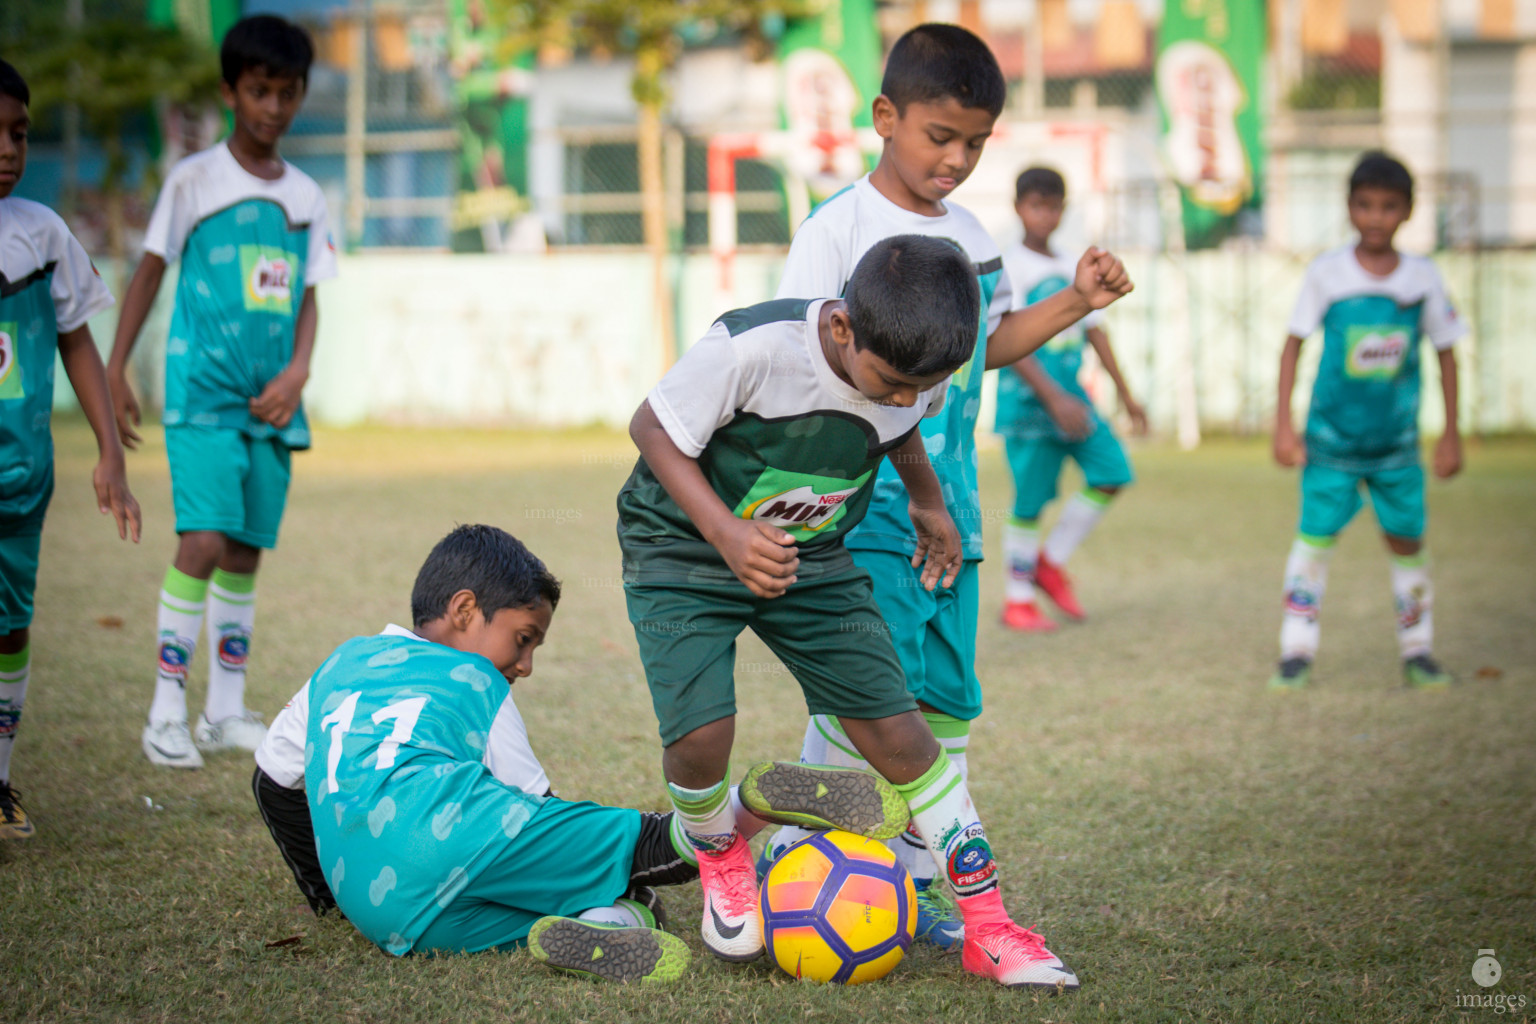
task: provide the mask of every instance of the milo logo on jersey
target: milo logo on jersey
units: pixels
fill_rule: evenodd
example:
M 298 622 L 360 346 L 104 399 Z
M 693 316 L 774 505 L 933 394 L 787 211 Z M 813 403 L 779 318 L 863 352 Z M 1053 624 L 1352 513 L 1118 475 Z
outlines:
M 848 503 L 871 477 L 869 471 L 853 480 L 826 477 L 780 470 L 768 467 L 734 509 L 734 514 L 741 518 L 770 524 L 786 531 L 798 542 L 835 532 L 832 528 L 846 515 Z
M 298 264 L 297 255 L 279 248 L 260 245 L 243 245 L 239 247 L 241 270 L 244 283 L 244 303 L 247 310 L 287 314 L 292 311 L 291 297 L 293 280 Z
M 0 400 L 25 398 L 22 374 L 19 365 L 18 349 L 19 345 L 19 325 L 14 322 L 0 322 Z
M 1410 333 L 1405 327 L 1389 326 L 1360 326 L 1348 328 L 1346 334 L 1344 368 L 1346 377 L 1354 379 L 1388 380 L 1396 375 L 1403 362 L 1411 344 Z

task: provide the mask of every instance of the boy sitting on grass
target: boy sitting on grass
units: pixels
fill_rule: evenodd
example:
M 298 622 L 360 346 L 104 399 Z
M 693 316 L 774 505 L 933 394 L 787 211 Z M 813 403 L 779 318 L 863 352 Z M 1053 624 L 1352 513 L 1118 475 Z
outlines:
M 682 975 L 690 956 L 683 941 L 658 929 L 652 884 L 679 884 L 697 877 L 697 859 L 674 817 L 553 797 L 507 684 L 531 675 L 533 654 L 547 634 L 561 585 L 518 539 L 490 525 L 460 526 L 436 545 L 420 570 L 412 592 L 413 631 L 392 625 L 376 636 L 354 638 L 336 649 L 279 715 L 256 753 L 255 796 L 265 822 L 316 914 L 336 906 L 369 939 L 391 954 L 475 952 L 527 944 L 535 958 L 552 966 L 617 981 L 668 981 Z

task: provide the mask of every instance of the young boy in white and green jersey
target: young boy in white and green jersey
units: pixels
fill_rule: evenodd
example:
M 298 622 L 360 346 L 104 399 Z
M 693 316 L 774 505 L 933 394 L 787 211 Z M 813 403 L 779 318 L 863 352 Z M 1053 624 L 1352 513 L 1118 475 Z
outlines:
M 1454 343 L 1468 331 L 1449 301 L 1437 269 L 1429 259 L 1397 252 L 1392 239 L 1412 212 L 1413 178 L 1403 163 L 1381 152 L 1363 155 L 1349 179 L 1348 213 L 1359 242 L 1324 253 L 1309 266 L 1281 357 L 1274 456 L 1282 466 L 1302 465 L 1300 525 L 1286 564 L 1279 665 L 1269 684 L 1276 690 L 1306 687 L 1320 642 L 1319 612 L 1326 586 L 1329 558 L 1338 536 L 1362 506 L 1361 487 L 1367 489 L 1392 559 L 1391 577 L 1403 678 L 1410 688 L 1447 688 L 1452 678 L 1432 656 L 1432 590 L 1422 543 L 1425 526 L 1424 475 L 1419 451 L 1420 341 L 1427 337 L 1437 354 L 1445 414 L 1444 433 L 1434 451 L 1434 473 L 1442 479 L 1455 475 L 1462 466 Z M 1303 439 L 1298 439 L 1291 419 L 1291 401 L 1300 346 L 1320 326 L 1323 330 L 1323 347 Z
M 997 245 L 972 213 L 946 198 L 973 171 L 1005 100 L 1007 86 L 992 54 L 983 41 L 959 26 L 930 24 L 911 29 L 893 46 L 873 109 L 874 126 L 885 141 L 876 170 L 820 205 L 796 232 L 778 291 L 779 298 L 841 295 L 861 257 L 880 240 L 904 232 L 947 238 L 959 246 L 971 262 L 981 290 L 974 354 L 949 381 L 943 414 L 924 421 L 920 433 L 947 506 L 961 533 L 963 564 L 952 587 L 930 590 L 918 586 L 911 562 L 919 540 L 907 523 L 909 494 L 894 465 L 883 465 L 875 483 L 868 517 L 846 540 L 855 563 L 867 572 L 912 696 L 951 760 L 964 775 L 970 722 L 981 714 L 982 702 L 975 666 L 982 532 L 975 435 L 984 370 L 1014 363 L 1095 308 L 1102 307 L 1131 289 L 1123 268 L 1112 255 L 1091 248 L 1078 264 L 1071 287 L 1027 310 L 1011 312 L 1012 293 Z M 919 936 L 949 949 L 963 943 L 963 929 L 933 882 L 935 867 L 918 834 L 911 832 L 890 844 L 919 884 Z M 831 716 L 814 716 L 808 727 L 801 760 L 814 764 L 862 765 L 862 759 Z M 793 829 L 776 833 L 764 854 L 769 858 L 804 835 Z
M 140 539 L 140 512 L 127 486 L 123 452 L 114 429 L 106 377 L 87 322 L 89 317 L 111 306 L 112 299 L 82 247 L 59 216 L 43 205 L 11 195 L 24 173 L 28 146 L 30 89 L 14 67 L 0 60 L 0 840 L 29 838 L 36 830 L 11 782 L 10 764 L 30 678 L 30 636 L 43 524 L 54 486 L 51 427 L 56 359 L 61 362 L 97 439 L 99 458 L 92 479 L 100 512 L 113 514 L 120 535 Z
M 797 678 L 810 713 L 837 719 L 849 743 L 885 781 L 857 772 L 783 763 L 753 768 L 741 784 L 742 803 L 759 818 L 818 827 L 849 827 L 878 838 L 895 838 L 910 818 L 958 896 L 967 927 L 964 967 L 1007 986 L 1075 988 L 1078 980 L 1033 934 L 1011 922 L 1003 906 L 993 856 L 960 771 L 918 711 L 873 593 L 872 574 L 857 565 L 844 540 L 870 510 L 881 466 L 889 459 L 905 486 L 915 542 L 902 567 L 924 591 L 952 583 L 965 557 L 918 424 L 942 418 L 950 397 L 950 377 L 971 363 L 983 295 L 971 259 L 949 240 L 902 233 L 872 243 L 853 269 L 842 299 L 780 299 L 727 314 L 662 378 L 630 423 L 641 458 L 617 502 L 626 600 L 660 724 L 664 770 L 675 809 L 699 855 L 705 945 L 726 960 L 753 960 L 764 952 L 753 858 L 729 804 L 729 757 L 735 730 L 734 649 L 740 630 L 750 627 Z M 826 811 L 855 811 L 842 823 Z
M 459 526 L 432 548 L 418 573 L 411 594 L 412 628 L 389 625 L 379 635 L 350 639 L 330 655 L 277 718 L 257 753 L 253 789 L 260 812 L 299 885 L 317 914 L 337 906 L 364 936 L 392 955 L 475 952 L 527 945 L 536 959 L 554 967 L 613 981 L 669 981 L 681 975 L 690 957 L 685 943 L 657 928 L 658 901 L 649 886 L 681 884 L 698 876 L 694 858 L 673 817 L 556 798 L 530 744 L 510 687 L 530 675 L 560 599 L 560 583 L 518 539 L 491 525 Z
M 1092 347 L 1113 383 L 1137 434 L 1146 432 L 1146 417 L 1123 377 L 1097 311 L 1054 338 L 1034 354 L 1005 369 L 999 377 L 995 430 L 1003 436 L 1015 492 L 1013 515 L 1004 532 L 1004 556 L 1008 572 L 1002 621 L 1008 628 L 1024 632 L 1049 632 L 1057 624 L 1041 612 L 1035 600 L 1036 585 L 1070 618 L 1080 620 L 1085 616 L 1063 568 L 1071 555 L 1094 528 L 1115 496 L 1135 479 L 1128 457 L 1110 425 L 1097 413 L 1078 379 L 1085 342 Z M 1060 223 L 1065 203 L 1065 182 L 1059 172 L 1045 167 L 1030 167 L 1017 178 L 1015 209 L 1023 228 L 1023 239 L 1003 252 L 1004 265 L 1014 292 L 1014 309 L 1024 309 L 1070 286 L 1074 267 L 1050 246 L 1050 239 Z M 1057 497 L 1061 466 L 1068 457 L 1077 463 L 1085 476 L 1085 488 L 1068 499 L 1059 519 L 1042 547 L 1038 521 L 1045 506 Z
M 255 619 L 255 578 L 263 549 L 275 547 L 290 480 L 292 452 L 310 447 L 309 426 L 301 404 L 317 328 L 316 283 L 336 275 L 335 251 L 327 229 L 324 198 L 316 182 L 283 160 L 275 147 L 301 106 L 314 49 L 304 30 L 272 15 L 257 15 L 234 24 L 221 45 L 222 94 L 233 115 L 234 129 L 226 140 L 177 164 L 166 180 L 147 229 L 144 256 L 127 290 L 109 368 L 117 420 L 124 443 L 134 448 L 140 411 L 125 374 L 128 358 L 169 263 L 180 261 L 175 308 L 166 347 L 165 435 L 179 543 L 160 594 L 155 692 L 142 735 L 142 750 L 154 765 L 199 768 L 202 751 L 254 750 L 266 732 L 259 716 L 244 704 L 245 678 Z M 186 680 L 205 619 L 209 654 L 207 701 L 193 737 L 187 726 Z

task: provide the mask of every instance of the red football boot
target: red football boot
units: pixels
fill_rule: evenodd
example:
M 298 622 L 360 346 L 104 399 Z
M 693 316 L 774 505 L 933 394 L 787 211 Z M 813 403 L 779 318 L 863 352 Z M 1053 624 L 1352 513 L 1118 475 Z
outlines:
M 1063 613 L 1073 620 L 1081 621 L 1085 618 L 1085 614 L 1073 591 L 1069 578 L 1061 568 L 1048 561 L 1042 553 L 1037 559 L 1034 577 L 1035 586 L 1045 592 Z

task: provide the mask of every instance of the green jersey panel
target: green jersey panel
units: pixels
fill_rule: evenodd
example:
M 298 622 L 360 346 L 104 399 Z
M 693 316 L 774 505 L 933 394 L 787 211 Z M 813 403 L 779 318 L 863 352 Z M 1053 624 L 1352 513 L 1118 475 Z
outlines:
M 175 307 L 167 344 L 165 424 L 235 428 L 256 439 L 276 436 L 290 449 L 308 449 L 311 438 L 302 405 L 288 425 L 280 431 L 250 414 L 249 404 L 292 359 L 297 319 L 304 294 L 310 225 L 291 223 L 282 205 L 268 198 L 243 199 L 202 219 L 190 232 L 183 250 Z
M 996 425 L 998 432 L 1021 437 L 1056 437 L 1058 432 L 1053 421 L 1033 390 L 1014 369 L 1006 366 L 1000 374 L 998 383 Z M 1034 353 L 1037 363 L 1062 390 L 1090 406 L 1089 399 L 1079 380 L 1086 337 L 1084 325 L 1079 321 L 1057 335 Z M 1028 306 L 1040 302 L 1070 285 L 1070 280 L 1053 274 L 1040 281 L 1025 294 L 1023 305 Z
M 1345 471 L 1389 468 L 1418 462 L 1418 420 L 1421 389 L 1419 349 L 1423 303 L 1402 305 L 1385 295 L 1358 295 L 1333 302 L 1323 319 L 1324 345 L 1313 390 L 1306 431 L 1308 461 Z
M 744 411 L 717 430 L 698 459 L 699 468 L 720 500 L 740 518 L 773 525 L 788 532 L 799 546 L 803 572 L 845 571 L 852 565 L 841 541 L 865 515 L 871 497 L 873 479 L 886 454 L 906 441 L 906 435 L 883 443 L 868 424 L 853 414 L 835 410 L 821 410 L 784 418 L 766 418 Z M 631 582 L 735 580 L 729 568 L 667 492 L 642 457 L 618 496 L 619 534 L 625 557 L 625 579 Z
M 55 265 L 50 263 L 14 283 L 0 275 L 0 460 L 0 517 L 14 520 L 35 516 L 45 508 L 50 495 L 53 473 L 53 450 L 51 420 L 58 339 L 55 305 L 50 292 Z

